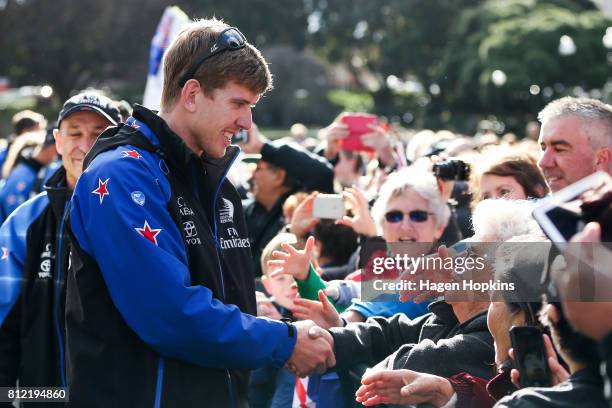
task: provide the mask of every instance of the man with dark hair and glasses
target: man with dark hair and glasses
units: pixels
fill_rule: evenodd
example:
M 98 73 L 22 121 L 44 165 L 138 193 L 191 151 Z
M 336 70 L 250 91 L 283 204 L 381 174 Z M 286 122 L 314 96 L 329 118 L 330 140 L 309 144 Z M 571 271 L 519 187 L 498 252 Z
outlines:
M 320 371 L 334 362 L 331 347 L 324 339 L 308 337 L 312 322 L 288 323 L 255 317 L 256 309 L 251 251 L 239 195 L 225 176 L 240 150 L 230 145 L 232 134 L 252 126 L 251 109 L 271 86 L 271 76 L 263 57 L 236 28 L 229 27 L 217 19 L 194 21 L 183 30 L 168 48 L 164 60 L 164 84 L 159 115 L 137 104 L 127 122 L 104 132 L 84 162 L 86 170 L 75 189 L 69 216 L 73 244 L 66 302 L 67 358 L 70 403 L 80 406 L 117 406 L 246 407 L 249 370 L 257 367 L 305 364 Z

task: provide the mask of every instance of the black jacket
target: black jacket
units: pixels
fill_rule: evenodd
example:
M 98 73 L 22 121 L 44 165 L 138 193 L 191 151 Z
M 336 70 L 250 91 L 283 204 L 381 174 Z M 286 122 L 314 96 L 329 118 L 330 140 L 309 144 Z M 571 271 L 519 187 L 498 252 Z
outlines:
M 430 313 L 415 319 L 411 320 L 403 314 L 397 314 L 390 318 L 370 318 L 364 323 L 350 324 L 344 328 L 330 328 L 333 337 L 338 369 L 347 368 L 360 363 L 372 366 L 378 364 L 378 368 L 395 369 L 408 369 L 448 377 L 463 372 L 487 379 L 492 377 L 494 373 L 493 365 L 494 357 L 493 340 L 487 328 L 485 310 L 460 325 L 449 304 L 439 301 L 429 305 Z
M 0 279 L 2 286 L 0 304 L 0 386 L 7 387 L 14 386 L 18 378 L 21 387 L 55 387 L 66 386 L 64 358 L 65 337 L 64 314 L 65 292 L 65 279 L 69 254 L 68 242 L 62 221 L 64 216 L 68 195 L 64 168 L 62 166 L 50 179 L 45 186 L 45 191 L 20 206 L 6 221 L 0 230 L 0 244 L 4 252 L 0 264 L 0 276 L 18 278 L 14 280 Z M 12 289 L 6 285 L 16 285 Z
M 210 407 L 247 406 L 248 369 L 269 365 L 280 366 L 289 358 L 295 343 L 284 323 L 255 317 L 254 284 L 250 251 L 241 204 L 237 192 L 224 176 L 238 153 L 236 148 L 229 148 L 226 157 L 216 160 L 196 156 L 162 119 L 147 109 L 137 106 L 127 124 L 112 128 L 100 136 L 86 159 L 87 169 L 78 181 L 71 204 L 70 227 L 73 240 L 72 264 L 67 281 L 66 319 L 70 399 L 75 406 L 100 407 Z
M 495 408 L 571 408 L 575 407 L 602 408 L 606 408 L 607 404 L 603 394 L 603 384 L 601 376 L 599 374 L 599 367 L 596 366 L 583 369 L 573 374 L 565 381 L 555 386 L 546 388 L 536 387 L 530 387 L 519 390 L 497 402 Z

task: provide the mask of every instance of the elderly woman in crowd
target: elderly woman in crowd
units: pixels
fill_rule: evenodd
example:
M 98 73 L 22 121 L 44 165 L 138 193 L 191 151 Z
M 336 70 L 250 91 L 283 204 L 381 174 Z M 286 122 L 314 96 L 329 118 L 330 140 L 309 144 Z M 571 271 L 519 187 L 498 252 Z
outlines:
M 516 202 L 501 200 L 489 200 L 477 205 L 474 215 L 476 236 L 488 240 L 507 241 L 496 250 L 495 277 L 502 283 L 514 283 L 515 291 L 492 291 L 492 300 L 488 309 L 487 324 L 495 342 L 495 361 L 498 374 L 490 381 L 465 371 L 449 376 L 432 375 L 428 372 L 420 372 L 409 366 L 402 370 L 385 370 L 367 374 L 362 379 L 362 386 L 357 393 L 357 400 L 367 406 L 383 403 L 402 404 L 416 404 L 428 402 L 436 406 L 481 407 L 490 407 L 500 398 L 516 390 L 510 379 L 511 361 L 508 352 L 511 346 L 509 330 L 512 326 L 536 326 L 542 328 L 538 318 L 542 303 L 539 296 L 544 290 L 539 284 L 539 277 L 548 253 L 540 245 L 547 245 L 537 225 L 530 215 L 532 206 L 526 202 Z M 547 336 L 545 341 L 550 367 L 556 383 L 566 380 L 568 374 L 558 362 L 550 340 Z

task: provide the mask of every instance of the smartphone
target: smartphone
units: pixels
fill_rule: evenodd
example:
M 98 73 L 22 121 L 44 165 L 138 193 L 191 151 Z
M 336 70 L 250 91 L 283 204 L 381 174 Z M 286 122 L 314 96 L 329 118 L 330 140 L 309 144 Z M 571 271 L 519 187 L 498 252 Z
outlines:
M 232 136 L 231 144 L 245 144 L 248 140 L 248 130 L 246 129 L 240 129 L 237 133 Z
M 582 203 L 581 195 L 588 191 L 600 188 L 609 180 L 609 176 L 603 172 L 597 172 L 582 179 L 557 192 L 549 198 L 544 200 L 533 212 L 533 216 L 549 239 L 562 251 L 566 250 L 567 243 L 571 237 L 582 230 L 586 224 L 582 217 L 582 212 L 580 206 Z
M 341 119 L 342 123 L 346 124 L 350 133 L 346 138 L 342 139 L 342 149 L 350 151 L 361 151 L 372 152 L 375 150 L 368 146 L 363 145 L 361 138 L 363 134 L 371 132 L 372 130 L 370 126 L 377 124 L 378 119 L 376 115 L 361 113 L 352 114 L 346 115 Z
M 546 352 L 541 330 L 533 326 L 513 326 L 509 331 L 513 349 L 514 349 L 514 358 L 515 364 L 520 373 L 520 377 L 519 381 L 522 388 L 527 387 L 551 387 L 551 375 L 548 364 Z
M 313 204 L 313 217 L 323 219 L 332 219 L 334 220 L 342 218 L 345 212 L 343 199 L 341 195 L 337 194 L 320 194 L 315 197 Z

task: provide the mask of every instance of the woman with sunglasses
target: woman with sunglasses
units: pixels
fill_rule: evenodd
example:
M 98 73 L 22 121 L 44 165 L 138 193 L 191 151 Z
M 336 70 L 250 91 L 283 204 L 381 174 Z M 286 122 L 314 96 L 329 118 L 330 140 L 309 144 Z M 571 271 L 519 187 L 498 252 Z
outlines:
M 367 241 L 379 235 L 388 244 L 415 243 L 404 248 L 414 252 L 411 256 L 426 255 L 436 248 L 436 242 L 443 232 L 450 215 L 450 210 L 442 200 L 435 177 L 431 173 L 411 168 L 407 168 L 391 174 L 381 188 L 379 196 L 370 212 L 366 198 L 359 189 L 349 189 L 343 193 L 345 199 L 351 207 L 354 215 L 350 217 L 346 216 L 336 222 L 352 228 L 362 236 L 362 246 L 375 245 Z M 309 264 L 314 243 L 307 243 L 305 250 L 301 251 L 285 246 L 286 253 L 274 253 L 275 260 L 270 261 L 271 266 L 279 268 L 279 273 L 290 273 L 296 280 L 301 299 L 296 299 L 296 317 L 313 320 L 323 327 L 327 328 L 339 325 L 343 319 L 348 322 L 361 322 L 372 316 L 389 317 L 400 311 L 412 319 L 427 312 L 427 303 L 397 302 L 397 295 L 382 299 L 378 298 L 375 302 L 354 302 L 340 317 L 334 307 L 328 307 L 317 300 L 323 299 L 317 292 L 321 289 L 325 289 L 326 285 Z M 370 279 L 370 271 L 352 274 L 355 280 Z M 376 246 L 381 242 L 376 240 Z

